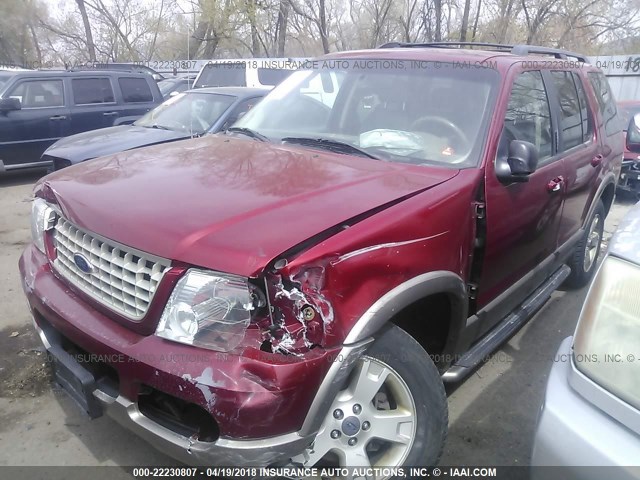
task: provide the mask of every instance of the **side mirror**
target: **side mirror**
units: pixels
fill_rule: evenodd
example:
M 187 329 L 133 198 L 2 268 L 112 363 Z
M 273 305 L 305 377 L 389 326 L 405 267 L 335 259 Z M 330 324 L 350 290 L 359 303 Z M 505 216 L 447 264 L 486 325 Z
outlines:
M 19 98 L 8 98 L 0 99 L 0 111 L 3 112 L 13 111 L 21 109 L 21 103 Z
M 626 139 L 626 146 L 629 151 L 637 153 L 640 153 L 640 113 L 634 115 L 631 119 L 627 130 Z
M 169 95 L 169 97 L 174 97 L 178 95 L 180 93 L 177 91 L 172 91 Z
M 498 178 L 502 183 L 527 182 L 530 175 L 536 170 L 538 162 L 538 150 L 532 143 L 519 140 L 512 140 L 509 146 L 508 158 L 497 158 L 495 166 L 496 174 Z

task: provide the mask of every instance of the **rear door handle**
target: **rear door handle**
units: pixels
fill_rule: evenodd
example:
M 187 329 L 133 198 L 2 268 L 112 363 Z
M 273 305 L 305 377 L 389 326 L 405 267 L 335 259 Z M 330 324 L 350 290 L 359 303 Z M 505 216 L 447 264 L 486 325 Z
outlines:
M 49 117 L 49 119 L 54 121 L 65 120 L 67 117 L 64 115 L 57 115 L 55 116 Z
M 596 167 L 600 165 L 604 157 L 602 154 L 599 154 L 594 157 L 593 157 L 591 161 L 591 165 L 594 167 Z
M 561 176 L 559 176 L 549 181 L 547 185 L 547 190 L 550 192 L 559 192 L 561 189 L 564 182 L 564 178 Z
M 104 116 L 108 117 L 113 116 L 117 116 L 118 114 L 118 112 L 104 112 L 103 115 Z

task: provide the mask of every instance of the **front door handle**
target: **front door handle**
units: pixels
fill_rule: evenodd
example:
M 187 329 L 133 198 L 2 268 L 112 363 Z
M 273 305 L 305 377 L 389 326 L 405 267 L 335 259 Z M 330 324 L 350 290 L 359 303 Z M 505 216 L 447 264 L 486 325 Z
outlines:
M 564 182 L 564 178 L 561 176 L 559 176 L 549 181 L 547 185 L 547 190 L 550 192 L 559 192 L 561 189 Z
M 113 116 L 117 116 L 118 114 L 118 112 L 104 112 L 103 115 L 104 116 L 108 117 Z
M 64 115 L 57 115 L 55 116 L 49 117 L 49 119 L 54 121 L 65 120 L 67 117 Z
M 600 165 L 604 157 L 602 154 L 599 154 L 594 157 L 593 157 L 591 161 L 591 165 L 594 167 L 596 167 Z

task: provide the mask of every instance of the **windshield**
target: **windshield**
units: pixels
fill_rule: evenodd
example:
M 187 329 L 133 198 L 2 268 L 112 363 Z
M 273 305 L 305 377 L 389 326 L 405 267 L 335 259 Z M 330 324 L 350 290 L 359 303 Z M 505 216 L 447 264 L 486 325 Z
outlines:
M 239 86 L 241 87 L 246 86 L 246 73 L 245 75 L 246 66 L 246 62 L 228 62 L 228 63 L 206 64 L 203 68 L 193 88 L 210 87 Z
M 273 141 L 300 143 L 301 139 L 322 139 L 345 143 L 383 160 L 416 164 L 453 164 L 457 167 L 476 165 L 493 104 L 499 76 L 496 70 L 482 67 L 456 68 L 450 64 L 431 62 L 387 61 L 374 60 L 323 61 L 313 62 L 321 67 L 314 70 L 296 71 L 286 79 L 236 124 L 264 135 Z M 316 142 L 315 147 L 335 148 L 333 144 Z M 313 146 L 306 140 L 305 147 Z
M 236 97 L 229 95 L 198 93 L 181 93 L 169 99 L 136 121 L 134 125 L 145 127 L 160 128 L 185 132 L 196 135 L 200 135 L 208 132 L 222 115 L 234 102 Z
M 166 79 L 159 82 L 158 81 L 158 86 L 161 93 L 162 94 L 164 95 L 170 92 L 180 83 L 180 79 Z
M 0 89 L 2 88 L 7 81 L 11 78 L 12 74 L 6 73 L 0 73 Z

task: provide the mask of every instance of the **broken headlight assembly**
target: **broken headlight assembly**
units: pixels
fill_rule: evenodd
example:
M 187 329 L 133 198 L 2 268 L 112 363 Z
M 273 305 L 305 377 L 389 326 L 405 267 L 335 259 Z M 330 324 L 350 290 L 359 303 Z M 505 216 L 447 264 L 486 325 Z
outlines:
M 32 203 L 31 222 L 31 230 L 33 242 L 37 249 L 44 253 L 45 253 L 45 232 L 54 226 L 56 212 L 43 198 L 35 198 Z
M 595 278 L 583 308 L 574 341 L 574 362 L 580 371 L 613 394 L 636 408 L 640 408 L 640 363 L 637 357 L 640 340 L 640 268 L 636 265 L 612 256 L 607 256 Z
M 263 300 L 260 292 L 243 277 L 192 268 L 178 281 L 165 307 L 156 331 L 157 336 L 170 340 L 186 344 L 224 352 L 232 350 L 240 344 L 250 323 L 252 310 L 262 305 Z

